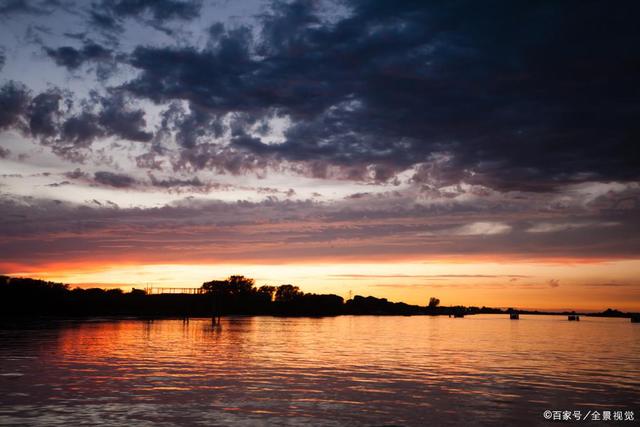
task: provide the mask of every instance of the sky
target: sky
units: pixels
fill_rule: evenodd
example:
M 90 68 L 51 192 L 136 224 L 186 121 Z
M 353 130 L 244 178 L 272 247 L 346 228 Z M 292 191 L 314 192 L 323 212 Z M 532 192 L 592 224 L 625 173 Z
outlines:
M 551 309 L 640 310 L 640 84 L 640 32 L 636 20 L 640 3 L 632 1 L 405 1 L 365 0 L 283 1 L 101 0 L 91 1 L 0 0 L 0 273 L 54 280 L 85 287 L 197 287 L 205 281 L 242 273 L 262 284 L 294 283 L 307 292 L 371 295 L 423 305 L 434 295 L 445 304 Z

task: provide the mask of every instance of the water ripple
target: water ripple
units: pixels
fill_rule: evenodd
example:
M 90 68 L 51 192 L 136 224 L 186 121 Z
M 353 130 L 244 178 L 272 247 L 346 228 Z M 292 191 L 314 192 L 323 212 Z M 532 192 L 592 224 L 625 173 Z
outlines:
M 270 425 L 425 425 L 543 424 L 542 413 L 545 409 L 640 409 L 640 327 L 621 319 L 586 319 L 578 324 L 553 316 L 523 317 L 517 323 L 500 316 L 478 316 L 461 319 L 410 317 L 345 317 L 313 319 L 242 317 L 223 319 L 220 326 L 212 326 L 210 319 L 144 321 L 132 320 L 33 324 L 21 330 L 0 329 L 0 424 L 5 425 Z

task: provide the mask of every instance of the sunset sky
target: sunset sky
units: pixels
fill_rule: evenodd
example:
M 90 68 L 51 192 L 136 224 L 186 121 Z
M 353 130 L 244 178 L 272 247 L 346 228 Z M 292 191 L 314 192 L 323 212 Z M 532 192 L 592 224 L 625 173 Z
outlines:
M 56 1 L 0 0 L 0 274 L 51 279 L 81 286 L 140 288 L 150 286 L 197 287 L 205 281 L 239 273 L 255 278 L 259 285 L 292 283 L 309 292 L 370 295 L 424 305 L 432 295 L 446 305 L 456 304 L 549 309 L 640 310 L 640 59 L 639 2 L 569 1 L 394 1 L 372 0 L 282 1 L 194 1 L 178 0 Z

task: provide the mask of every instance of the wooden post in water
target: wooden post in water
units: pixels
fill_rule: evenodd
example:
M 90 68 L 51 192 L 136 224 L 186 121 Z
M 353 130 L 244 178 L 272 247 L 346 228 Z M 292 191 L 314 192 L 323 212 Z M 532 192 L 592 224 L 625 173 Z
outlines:
M 212 325 L 216 325 L 220 323 L 220 315 L 219 298 L 216 298 L 216 292 L 212 290 L 211 294 L 212 298 Z

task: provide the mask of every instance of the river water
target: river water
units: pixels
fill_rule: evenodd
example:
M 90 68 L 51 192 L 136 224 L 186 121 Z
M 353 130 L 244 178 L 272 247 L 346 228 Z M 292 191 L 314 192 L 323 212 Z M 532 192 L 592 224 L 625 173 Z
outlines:
M 209 319 L 173 320 L 110 320 L 58 321 L 0 324 L 0 425 L 76 426 L 87 425 L 148 426 L 198 425 L 205 426 L 316 425 L 320 426 L 395 425 L 550 425 L 543 416 L 545 410 L 593 411 L 634 412 L 636 420 L 640 418 L 640 326 L 625 319 L 582 318 L 580 322 L 568 322 L 564 316 L 523 316 L 517 321 L 501 315 L 480 315 L 457 319 L 421 316 L 347 316 L 323 318 L 224 317 L 217 327 Z M 602 421 L 602 425 L 633 425 L 633 421 Z

